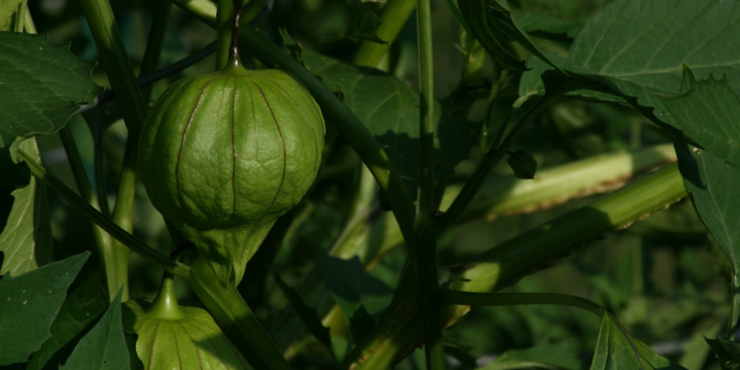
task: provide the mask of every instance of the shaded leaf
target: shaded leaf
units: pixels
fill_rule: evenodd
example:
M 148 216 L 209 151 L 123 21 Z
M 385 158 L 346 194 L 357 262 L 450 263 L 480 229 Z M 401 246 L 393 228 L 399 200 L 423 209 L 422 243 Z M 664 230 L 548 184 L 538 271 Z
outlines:
M 17 138 L 26 138 L 34 135 L 54 133 L 60 129 L 79 108 L 78 104 L 91 103 L 101 88 L 92 82 L 90 75 L 95 63 L 79 59 L 69 51 L 69 45 L 56 46 L 50 43 L 45 36 L 24 34 L 11 32 L 0 32 L 0 170 L 3 174 L 0 178 L 0 187 L 23 184 L 28 181 L 29 172 L 23 167 L 13 165 L 10 155 L 10 147 Z
M 512 19 L 510 11 L 495 0 L 459 0 L 458 5 L 461 13 L 469 29 L 489 54 L 493 58 L 505 69 L 516 71 L 522 71 L 526 70 L 524 63 L 513 51 L 508 45 L 511 41 L 516 41 L 532 53 L 538 56 L 541 60 L 548 61 L 547 57 L 538 50 Z
M 352 336 L 356 342 L 361 341 L 370 331 L 376 322 L 374 318 L 368 313 L 364 306 L 365 305 L 361 305 L 352 315 L 349 320 L 350 325 L 350 329 Z
M 145 368 L 142 361 L 138 356 L 136 350 L 136 343 L 138 339 L 138 334 L 124 330 L 124 335 L 131 365 L 131 370 L 144 370 Z
M 534 179 L 537 166 L 537 162 L 532 155 L 521 149 L 509 154 L 507 162 L 513 171 L 516 177 L 522 179 Z
M 310 308 L 303 300 L 294 289 L 286 284 L 276 272 L 273 276 L 279 287 L 297 313 L 302 322 L 306 325 L 313 336 L 329 350 L 330 353 L 332 350 L 331 337 L 329 333 L 329 329 L 323 325 L 315 309 Z
M 60 364 L 68 358 L 78 341 L 92 328 L 93 324 L 103 313 L 109 305 L 108 297 L 103 280 L 102 269 L 98 270 L 85 280 L 64 302 L 50 329 L 51 337 L 43 343 L 40 350 L 33 354 L 27 370 L 57 369 Z
M 527 369 L 533 368 L 538 369 L 550 369 L 577 370 L 581 368 L 578 351 L 574 346 L 567 342 L 562 342 L 552 343 L 545 341 L 527 349 L 519 350 L 511 350 L 507 351 L 491 363 L 478 369 L 482 370 Z
M 344 96 L 343 102 L 364 124 L 388 154 L 391 161 L 404 179 L 411 194 L 414 199 L 418 186 L 419 150 L 419 95 L 405 84 L 387 74 L 374 69 L 351 66 L 304 48 L 303 55 L 305 66 L 313 73 L 319 76 L 324 84 L 334 91 L 342 91 Z M 455 114 L 453 101 L 445 100 L 435 105 L 435 148 L 434 157 L 439 166 L 435 173 L 438 189 L 444 185 L 458 163 L 469 157 L 470 150 L 477 144 L 480 132 L 480 123 L 473 123 Z
M 648 346 L 642 342 L 630 336 L 620 328 L 610 315 L 607 314 L 603 316 L 598 339 L 592 363 L 590 370 L 603 370 L 607 369 L 614 370 L 632 370 L 637 369 L 652 370 L 656 369 L 665 370 L 676 370 L 684 368 L 659 355 Z
M 378 28 L 381 23 L 376 13 L 371 11 L 358 15 L 353 21 L 348 31 L 348 35 L 355 38 L 366 40 L 382 44 L 387 44 L 387 42 L 379 38 L 377 35 Z
M 0 280 L 0 366 L 16 363 L 28 362 L 30 355 L 41 347 L 42 343 L 51 336 L 50 329 L 53 321 L 60 309 L 66 295 L 66 291 L 89 256 L 89 252 L 85 252 L 58 262 L 51 263 L 16 277 L 9 274 Z
M 129 352 L 123 330 L 121 308 L 121 300 L 122 290 L 120 290 L 102 318 L 98 322 L 80 341 L 64 365 L 58 369 L 91 370 L 130 370 Z
M 347 32 L 348 36 L 357 38 L 382 44 L 388 44 L 377 36 L 378 27 L 380 26 L 380 19 L 375 11 L 376 5 L 372 2 L 364 2 L 360 0 L 340 0 L 348 9 L 350 13 L 350 24 Z
M 352 318 L 363 305 L 368 312 L 373 313 L 378 311 L 386 306 L 393 291 L 382 282 L 366 272 L 358 257 L 347 260 L 330 256 L 324 252 L 318 255 L 317 265 L 326 285 L 346 318 Z
M 9 273 L 17 276 L 53 261 L 53 242 L 47 195 L 45 185 L 32 176 L 25 187 L 14 190 L 11 194 L 15 199 L 5 227 L 0 233 L 0 250 L 4 255 L 4 260 L 0 266 L 0 276 Z M 29 139 L 20 144 L 21 149 L 40 160 L 35 139 Z
M 740 363 L 740 343 L 736 342 L 732 342 L 724 338 L 712 339 L 704 338 L 718 359 L 723 362 Z

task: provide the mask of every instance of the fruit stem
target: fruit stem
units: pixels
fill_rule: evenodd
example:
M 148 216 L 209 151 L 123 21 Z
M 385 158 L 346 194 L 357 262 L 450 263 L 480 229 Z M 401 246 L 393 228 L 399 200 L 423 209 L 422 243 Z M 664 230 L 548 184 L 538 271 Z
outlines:
M 159 292 L 155 300 L 152 305 L 147 311 L 157 318 L 167 320 L 178 320 L 184 318 L 185 316 L 176 300 L 174 289 L 174 274 L 165 271 Z
M 243 8 L 240 0 L 233 0 L 234 12 L 234 20 L 232 28 L 232 34 L 227 66 L 233 68 L 242 66 L 241 65 L 238 48 L 238 40 L 240 20 Z

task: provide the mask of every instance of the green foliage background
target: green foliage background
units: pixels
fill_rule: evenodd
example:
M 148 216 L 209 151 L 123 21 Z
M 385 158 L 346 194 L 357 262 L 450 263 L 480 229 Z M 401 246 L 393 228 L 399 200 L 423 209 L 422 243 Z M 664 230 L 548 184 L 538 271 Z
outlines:
M 702 337 L 717 337 L 729 313 L 731 265 L 727 262 L 719 245 L 712 239 L 688 199 L 684 200 L 575 254 L 551 268 L 539 272 L 506 289 L 510 292 L 556 292 L 586 297 L 604 306 L 636 337 L 662 355 L 689 369 L 719 369 L 720 365 Z M 352 315 L 352 330 L 376 318 L 388 303 L 405 256 L 404 248 L 381 249 L 385 257 L 364 276 L 357 266 L 329 267 L 324 253 L 333 249 L 345 225 L 361 171 L 359 159 L 350 146 L 329 127 L 327 141 L 334 140 L 334 147 L 318 177 L 317 185 L 300 205 L 281 218 L 247 269 L 240 291 L 296 368 L 325 368 L 333 359 L 326 347 L 315 340 L 268 269 L 274 269 L 287 287 L 294 287 L 307 306 L 323 317 L 337 302 L 344 313 Z M 482 365 L 494 358 L 514 362 L 548 354 L 557 357 L 549 362 L 565 369 L 588 369 L 602 322 L 573 309 L 549 306 L 475 308 L 444 333 L 449 353 L 457 356 L 458 368 L 469 368 L 471 357 Z M 565 97 L 538 116 L 517 141 L 516 149 L 525 149 L 536 158 L 539 170 L 614 151 L 668 143 L 672 140 L 637 110 L 618 104 L 601 104 Z M 278 2 L 260 29 L 279 43 L 279 28 L 285 29 L 304 49 L 305 66 L 320 76 L 327 68 L 349 69 L 353 67 L 323 63 L 315 52 L 346 62 L 350 61 L 359 41 L 349 36 L 354 9 L 338 1 L 293 0 Z M 442 236 L 439 246 L 444 266 L 460 263 L 543 222 L 593 200 L 597 196 L 587 194 L 560 204 L 543 206 L 525 213 L 464 222 Z M 565 57 L 578 31 L 603 0 L 521 0 L 508 3 L 537 48 Z M 454 45 L 460 43 L 458 26 L 444 1 L 434 1 L 435 96 L 440 99 L 440 131 L 444 124 L 470 125 L 469 136 L 476 136 L 485 115 L 486 94 L 471 88 L 467 98 L 474 102 L 467 120 L 446 122 L 445 110 L 453 109 L 444 98 L 457 90 L 462 66 L 462 55 Z M 92 61 L 99 56 L 77 1 L 46 0 L 29 3 L 39 34 L 47 34 L 52 44 L 71 43 L 71 53 Z M 93 243 L 91 231 L 82 214 L 67 206 L 53 191 L 48 193 L 55 261 L 80 253 Z M 216 38 L 216 31 L 174 6 L 159 65 L 168 65 L 202 48 Z M 381 66 L 398 79 L 386 89 L 396 90 L 399 97 L 411 96 L 417 85 L 415 26 L 409 21 Z M 153 2 L 115 0 L 111 2 L 135 69 L 141 64 Z M 126 131 L 114 102 L 85 114 L 93 121 L 111 125 L 102 138 L 111 197 L 117 187 Z M 171 244 L 164 222 L 146 198 L 146 191 L 139 185 L 135 207 L 134 235 L 167 255 Z M 74 180 L 57 135 L 48 135 L 37 138 L 41 159 L 49 171 L 73 188 Z M 161 271 L 132 253 L 130 296 L 153 298 L 160 283 Z M 480 160 L 479 150 L 465 138 L 456 141 L 455 153 L 469 154 L 441 164 L 452 184 L 465 180 Z M 68 122 L 79 146 L 87 172 L 92 179 L 93 144 L 91 131 L 79 115 Z M 492 114 L 500 119 L 519 91 L 519 76 L 502 77 L 499 99 Z M 212 71 L 214 59 L 210 56 L 187 70 L 153 85 L 154 99 L 178 78 Z M 0 231 L 14 201 L 11 187 L 0 188 Z M 347 343 L 361 331 L 331 338 L 334 355 L 343 354 Z M 398 369 L 424 369 L 423 352 L 415 351 Z M 181 281 L 176 284 L 181 305 L 201 304 Z M 331 287 L 353 273 L 361 286 Z M 99 86 L 110 87 L 99 64 L 92 77 Z M 93 263 L 86 264 L 72 288 L 94 273 Z M 494 176 L 511 179 L 511 169 L 499 165 Z M 493 72 L 487 62 L 480 83 L 489 85 Z M 362 105 L 362 96 L 352 95 L 344 103 Z M 377 107 L 357 107 L 371 119 Z M 337 89 L 349 94 L 351 86 L 336 82 Z M 92 302 L 95 311 L 102 315 L 106 306 Z M 248 64 L 260 65 L 246 53 L 243 57 Z M 398 103 L 398 116 L 411 113 Z M 390 152 L 401 151 L 411 149 L 401 144 Z M 400 168 L 403 175 L 413 170 Z

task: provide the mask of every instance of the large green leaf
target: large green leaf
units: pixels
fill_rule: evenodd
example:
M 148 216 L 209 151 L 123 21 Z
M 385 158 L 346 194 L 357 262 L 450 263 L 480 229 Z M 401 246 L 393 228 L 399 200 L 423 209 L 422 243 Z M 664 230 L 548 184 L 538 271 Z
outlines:
M 15 277 L 10 274 L 3 277 L 0 281 L 0 366 L 16 363 L 28 362 L 30 354 L 39 349 L 44 341 L 51 337 L 50 328 L 62 305 L 68 288 L 89 256 L 89 251 L 58 262 L 48 264 L 19 276 Z
M 603 316 L 596 348 L 590 370 L 632 370 L 636 369 L 651 370 L 676 370 L 684 368 L 659 355 L 648 346 L 642 342 L 630 336 L 620 328 L 609 314 Z
M 489 364 L 477 370 L 505 370 L 524 369 L 579 370 L 581 366 L 577 349 L 568 342 L 551 343 L 547 342 L 542 342 L 530 348 L 521 350 L 508 350 Z
M 33 354 L 27 370 L 56 369 L 70 355 L 78 340 L 92 328 L 93 322 L 99 318 L 109 305 L 108 297 L 103 280 L 102 270 L 99 269 L 84 281 L 64 302 L 50 329 L 51 337 L 43 343 L 40 350 Z
M 15 199 L 5 227 L 0 233 L 0 251 L 5 255 L 0 270 L 0 275 L 10 273 L 16 276 L 32 270 L 53 260 L 53 242 L 48 203 L 45 186 L 32 176 L 27 186 L 17 189 L 12 194 Z M 19 145 L 25 152 L 35 156 L 36 160 L 40 160 L 37 149 L 35 139 L 29 139 Z
M 121 290 L 117 295 L 106 312 L 97 324 L 80 341 L 64 365 L 58 369 L 83 370 L 130 370 L 130 359 L 122 324 L 121 303 Z
M 14 166 L 9 154 L 9 148 L 17 138 L 25 138 L 33 135 L 53 133 L 59 130 L 79 108 L 78 104 L 91 103 L 101 89 L 92 81 L 90 75 L 95 63 L 79 59 L 69 51 L 69 45 L 55 45 L 49 42 L 45 36 L 6 32 L 0 32 L 0 170 L 3 174 L 0 178 L 0 187 L 22 184 L 28 181 L 28 172 L 21 167 Z
M 341 92 L 344 104 L 360 119 L 383 147 L 407 184 L 412 195 L 416 193 L 418 181 L 419 155 L 419 95 L 405 84 L 387 74 L 374 69 L 354 67 L 304 48 L 302 55 L 305 66 L 313 73 L 319 76 L 324 84 L 334 91 Z M 440 185 L 444 183 L 459 162 L 468 158 L 470 151 L 477 143 L 480 132 L 480 124 L 470 122 L 454 114 L 452 101 L 444 101 L 436 105 L 435 151 L 434 156 L 439 168 L 436 172 Z
M 740 30 L 740 11 L 734 3 L 717 0 L 700 1 L 686 0 L 659 2 L 644 0 L 617 0 L 608 4 L 592 16 L 573 42 L 568 59 L 553 56 L 549 59 L 565 70 L 581 76 L 598 77 L 619 96 L 609 96 L 602 93 L 582 90 L 572 94 L 585 97 L 628 102 L 637 107 L 648 107 L 641 110 L 653 118 L 681 131 L 672 131 L 674 135 L 687 137 L 735 166 L 740 166 L 740 135 L 731 128 L 725 119 L 737 119 L 735 98 L 730 92 L 740 93 L 740 49 L 731 45 Z M 539 76 L 550 67 L 541 61 L 531 59 L 533 70 L 524 74 L 520 86 L 520 95 L 542 94 L 546 88 Z M 672 100 L 665 97 L 680 95 L 685 77 L 686 67 L 690 68 L 699 80 L 706 80 L 712 76 L 726 76 L 726 82 L 705 83 L 686 95 Z M 708 101 L 717 96 L 731 108 L 722 116 L 714 116 L 720 104 Z M 680 106 L 702 107 L 701 112 L 682 112 Z M 691 121 L 678 112 L 691 114 Z

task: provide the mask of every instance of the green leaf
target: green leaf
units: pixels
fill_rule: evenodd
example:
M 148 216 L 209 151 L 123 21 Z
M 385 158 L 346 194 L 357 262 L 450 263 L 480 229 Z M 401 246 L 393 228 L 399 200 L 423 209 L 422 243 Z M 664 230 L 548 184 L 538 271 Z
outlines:
M 537 162 L 532 155 L 521 149 L 514 152 L 510 153 L 507 162 L 513 171 L 516 177 L 522 179 L 534 179 L 537 166 Z
M 552 369 L 575 370 L 581 369 L 581 365 L 577 348 L 567 342 L 562 342 L 552 343 L 545 341 L 527 349 L 519 350 L 510 350 L 506 352 L 489 364 L 477 370 L 489 370 L 538 369 Z
M 383 44 L 387 44 L 387 42 L 381 39 L 376 35 L 381 22 L 375 10 L 378 7 L 372 2 L 367 2 L 359 0 L 340 0 L 346 6 L 350 13 L 350 24 L 346 34 L 351 37 Z
M 699 2 L 688 0 L 665 2 L 616 0 L 606 5 L 592 16 L 573 42 L 568 59 L 553 56 L 549 59 L 568 72 L 585 77 L 602 79 L 617 96 L 612 96 L 592 91 L 579 91 L 571 94 L 583 97 L 622 102 L 628 102 L 650 117 L 667 124 L 670 132 L 679 138 L 685 136 L 735 166 L 739 166 L 740 136 L 731 129 L 725 119 L 737 119 L 736 98 L 729 93 L 740 93 L 740 49 L 732 47 L 728 44 L 740 30 L 740 14 L 736 11 L 733 3 L 713 0 Z M 541 61 L 531 60 L 532 70 L 523 74 L 520 86 L 520 95 L 542 94 L 547 89 L 539 77 L 550 67 Z M 706 82 L 678 98 L 668 98 L 686 91 L 686 65 L 699 79 L 704 81 L 712 75 L 727 77 L 723 80 Z M 729 106 L 729 111 L 715 110 L 719 105 L 709 100 L 719 98 L 723 106 Z M 701 112 L 688 112 L 687 105 Z M 679 112 L 690 113 L 691 118 L 681 116 Z
M 312 335 L 332 353 L 331 337 L 328 328 L 323 325 L 315 309 L 310 308 L 303 300 L 294 289 L 286 284 L 276 272 L 274 276 L 276 282 L 283 293 L 288 299 L 291 305 L 295 310 L 301 320 L 308 328 Z
M 737 195 L 737 185 L 740 181 L 740 170 L 732 167 L 709 152 L 697 149 L 689 145 L 677 143 L 675 146 L 680 170 L 687 191 L 697 212 L 705 225 L 731 262 L 736 271 L 740 271 L 740 228 L 735 226 L 737 221 L 740 217 L 740 199 Z
M 101 319 L 80 341 L 68 359 L 65 365 L 59 367 L 59 369 L 82 370 L 130 370 L 129 354 L 122 324 L 121 305 L 122 289 L 119 292 Z
M 603 317 L 598 339 L 592 363 L 590 370 L 604 370 L 608 369 L 613 370 L 632 370 L 636 369 L 653 370 L 676 370 L 684 368 L 655 353 L 651 348 L 642 342 L 632 337 L 620 328 L 610 315 L 606 314 Z
M 90 74 L 95 63 L 79 59 L 69 51 L 69 45 L 56 46 L 49 42 L 45 36 L 24 34 L 11 32 L 0 32 L 0 170 L 3 174 L 0 178 L 0 187 L 4 187 L 27 183 L 29 174 L 26 168 L 13 165 L 10 154 L 10 147 L 17 138 L 26 138 L 36 135 L 53 133 L 62 128 L 70 118 L 79 108 L 78 104 L 91 103 L 101 89 L 91 80 Z
M 568 37 L 573 38 L 578 34 L 582 27 L 582 25 L 574 22 L 569 22 L 553 17 L 548 13 L 545 12 L 541 13 L 528 13 L 516 21 L 519 28 L 529 33 L 535 32 L 539 32 L 555 34 L 566 34 Z
M 108 297 L 103 280 L 102 270 L 98 269 L 95 273 L 88 277 L 64 302 L 50 329 L 51 337 L 43 343 L 40 350 L 33 354 L 27 370 L 56 369 L 62 362 L 68 358 L 78 341 L 92 328 L 93 324 L 105 311 L 109 304 Z
M 0 276 L 9 273 L 17 276 L 53 261 L 53 241 L 46 189 L 43 183 L 38 182 L 36 178 L 31 177 L 27 186 L 12 191 L 12 195 L 15 199 L 5 227 L 0 233 L 0 250 L 4 255 L 4 260 L 0 266 Z M 19 145 L 26 152 L 36 156 L 36 160 L 40 160 L 37 149 L 35 139 L 29 139 Z
M 319 254 L 316 262 L 324 281 L 342 312 L 345 318 L 352 318 L 363 305 L 371 313 L 375 313 L 384 308 L 389 302 L 393 291 L 382 282 L 366 272 L 358 257 L 347 260 L 330 256 L 324 252 Z
M 378 29 L 381 23 L 376 13 L 372 11 L 368 11 L 356 17 L 353 21 L 348 31 L 348 36 L 356 38 L 366 40 L 382 44 L 386 44 L 388 43 L 377 36 Z
M 724 338 L 712 339 L 704 338 L 718 359 L 723 362 L 740 363 L 740 343 L 736 342 L 732 342 Z
M 303 48 L 303 61 L 307 68 L 313 73 L 319 76 L 324 84 L 334 91 L 341 91 L 344 96 L 343 102 L 365 125 L 388 154 L 392 162 L 406 182 L 409 190 L 414 198 L 418 187 L 419 149 L 419 95 L 405 84 L 387 74 L 374 69 L 362 68 L 346 64 Z M 436 171 L 438 187 L 442 188 L 458 163 L 469 157 L 470 150 L 477 144 L 480 133 L 480 123 L 472 123 L 454 113 L 454 101 L 444 100 L 435 107 L 436 112 L 435 147 L 434 157 L 439 166 Z
M 360 305 L 358 309 L 353 313 L 349 320 L 350 326 L 350 330 L 355 342 L 361 341 L 370 331 L 376 323 L 375 319 L 367 312 L 364 305 Z
M 513 41 L 517 42 L 542 60 L 548 61 L 548 58 L 539 51 L 512 19 L 510 11 L 495 0 L 458 0 L 458 6 L 465 21 L 475 37 L 486 50 L 492 58 L 496 60 L 503 68 L 514 71 L 522 71 L 526 70 L 524 63 L 513 51 L 508 44 Z
M 66 291 L 89 256 L 89 252 L 85 252 L 55 263 L 48 264 L 16 277 L 11 274 L 4 276 L 0 281 L 0 366 L 16 363 L 28 362 L 30 354 L 39 349 L 44 341 L 51 337 L 50 328 L 53 321 L 60 309 L 66 295 Z

